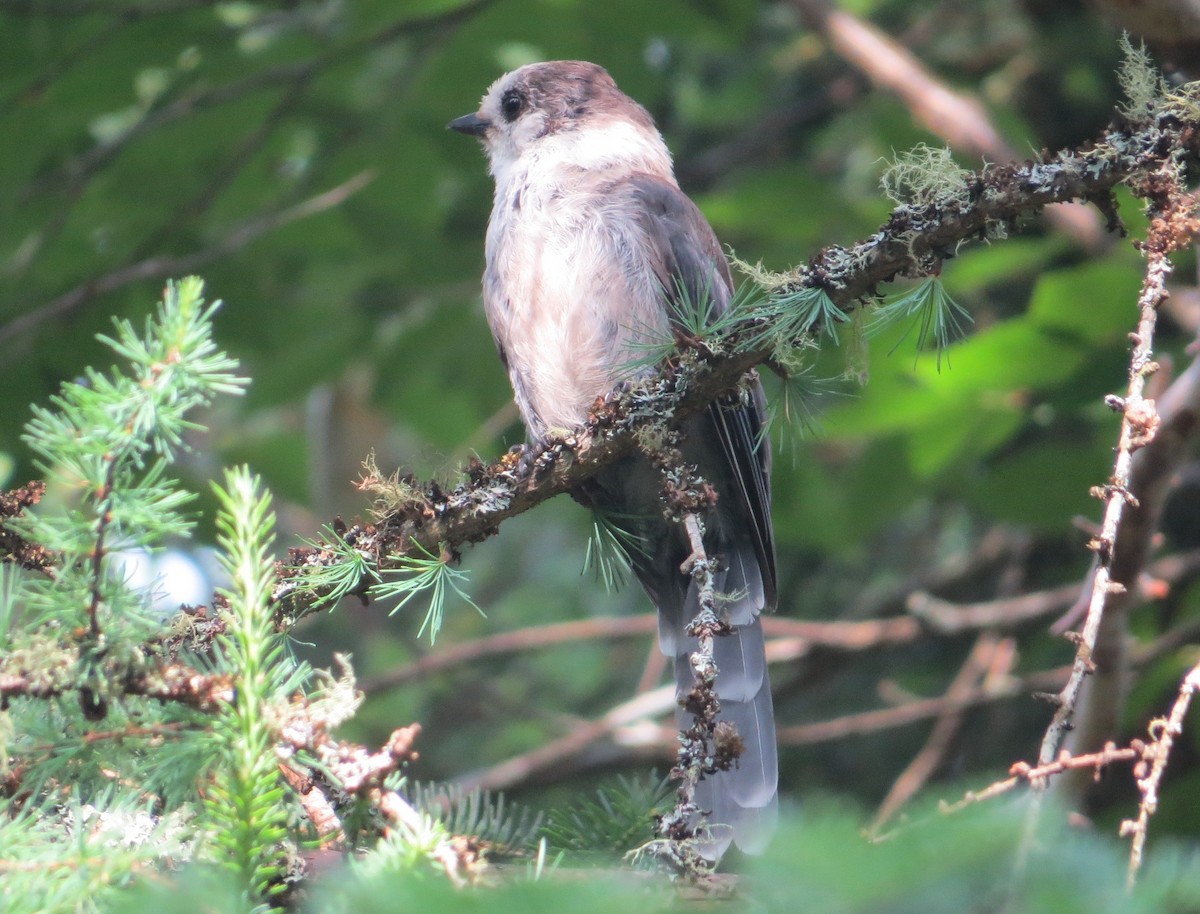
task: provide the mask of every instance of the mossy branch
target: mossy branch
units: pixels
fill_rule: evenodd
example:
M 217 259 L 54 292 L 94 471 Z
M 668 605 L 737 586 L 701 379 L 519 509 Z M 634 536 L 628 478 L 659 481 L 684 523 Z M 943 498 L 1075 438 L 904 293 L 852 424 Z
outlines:
M 449 491 L 436 484 L 405 480 L 404 498 L 376 513 L 376 522 L 357 525 L 347 532 L 358 554 L 373 568 L 397 567 L 407 558 L 444 553 L 452 558 L 456 549 L 492 536 L 503 521 L 533 508 L 552 497 L 569 492 L 607 466 L 640 448 L 649 429 L 675 426 L 739 384 L 748 370 L 773 361 L 780 351 L 802 347 L 835 316 L 847 315 L 878 300 L 880 286 L 898 279 L 935 276 L 964 243 L 1005 237 L 1046 206 L 1075 200 L 1095 203 L 1118 230 L 1113 189 L 1153 174 L 1168 164 L 1200 161 L 1200 84 L 1189 84 L 1164 97 L 1137 123 L 1124 118 L 1102 133 L 1095 141 L 1023 164 L 989 165 L 976 173 L 956 174 L 956 192 L 900 205 L 873 236 L 849 247 L 834 245 L 821 250 L 803 268 L 769 277 L 769 289 L 758 302 L 745 302 L 699 345 L 669 357 L 661 371 L 598 400 L 586 424 L 578 431 L 555 438 L 538 451 L 511 452 L 492 464 L 473 463 L 466 481 Z M 336 549 L 294 549 L 275 590 L 279 624 L 286 626 L 318 605 L 324 595 L 307 577 L 336 560 Z M 788 301 L 805 310 L 803 322 L 789 314 Z M 814 308 L 809 290 L 819 292 L 820 308 Z

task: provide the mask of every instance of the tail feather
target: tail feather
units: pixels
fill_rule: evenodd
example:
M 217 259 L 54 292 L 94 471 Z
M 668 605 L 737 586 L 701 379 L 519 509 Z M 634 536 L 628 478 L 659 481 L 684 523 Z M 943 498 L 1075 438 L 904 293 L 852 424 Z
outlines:
M 762 850 L 770 836 L 776 815 L 778 766 L 775 732 L 760 613 L 775 608 L 774 553 L 770 535 L 769 503 L 768 458 L 757 454 L 758 441 L 745 444 L 762 473 L 755 475 L 757 499 L 750 498 L 745 480 L 735 474 L 730 457 L 706 434 L 711 417 L 698 419 L 684 451 L 721 495 L 715 509 L 705 516 L 705 549 L 721 568 L 713 576 L 719 610 L 734 631 L 714 640 L 714 661 L 718 668 L 716 691 L 720 704 L 720 719 L 735 725 L 744 748 L 733 769 L 708 776 L 697 786 L 696 805 L 708 812 L 712 838 L 700 846 L 702 854 L 717 860 L 732 842 L 750 854 Z M 689 657 L 700 645 L 685 630 L 699 610 L 696 584 L 680 567 L 691 551 L 681 527 L 664 521 L 660 507 L 661 477 L 648 462 L 629 457 L 595 478 L 585 493 L 592 504 L 636 518 L 633 531 L 644 548 L 628 550 L 636 575 L 658 609 L 659 649 L 673 660 L 678 696 L 682 699 L 695 685 Z M 677 716 L 682 730 L 692 723 L 681 708 Z
M 772 697 L 766 670 L 761 622 L 755 620 L 714 641 L 714 658 L 719 670 L 716 686 L 720 703 L 720 719 L 733 724 L 743 744 L 743 750 L 733 769 L 706 776 L 697 787 L 696 802 L 701 809 L 711 813 L 712 836 L 700 849 L 710 859 L 720 858 L 732 839 L 744 852 L 757 853 L 764 848 L 773 830 L 777 809 L 778 763 Z M 684 695 L 693 687 L 694 681 L 688 651 L 684 650 L 673 658 L 678 695 Z M 690 718 L 682 708 L 677 711 L 677 723 L 682 728 L 690 725 Z M 685 649 L 689 640 L 693 650 L 698 646 L 693 639 L 682 639 Z

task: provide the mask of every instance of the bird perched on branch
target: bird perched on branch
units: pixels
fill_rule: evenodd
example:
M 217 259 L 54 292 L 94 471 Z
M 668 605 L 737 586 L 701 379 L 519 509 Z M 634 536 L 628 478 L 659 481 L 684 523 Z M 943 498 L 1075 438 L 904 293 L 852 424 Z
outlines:
M 482 139 L 495 183 L 494 204 L 487 231 L 483 305 L 532 443 L 582 424 L 595 400 L 625 380 L 649 345 L 671 339 L 684 323 L 686 309 L 706 306 L 709 320 L 727 311 L 733 292 L 729 268 L 713 229 L 675 180 L 669 151 L 646 109 L 623 93 L 602 66 L 575 60 L 526 65 L 499 78 L 487 91 L 477 112 L 451 121 L 450 128 Z M 703 515 L 703 552 L 714 561 L 718 609 L 733 631 L 715 640 L 720 719 L 735 725 L 743 747 L 734 767 L 706 775 L 694 797 L 702 810 L 711 811 L 709 839 L 701 843 L 703 855 L 715 860 L 734 839 L 743 850 L 758 851 L 769 836 L 776 809 L 777 751 L 760 613 L 774 608 L 776 593 L 775 555 L 770 508 L 770 450 L 763 432 L 765 399 L 753 374 L 744 386 L 682 424 L 682 456 L 716 492 L 716 504 Z M 581 499 L 614 518 L 632 535 L 627 549 L 633 570 L 658 609 L 660 648 L 674 661 L 678 695 L 684 698 L 695 684 L 689 659 L 698 642 L 684 631 L 699 609 L 698 581 L 681 568 L 695 552 L 683 524 L 663 511 L 664 474 L 645 455 L 626 458 L 600 474 L 581 491 Z

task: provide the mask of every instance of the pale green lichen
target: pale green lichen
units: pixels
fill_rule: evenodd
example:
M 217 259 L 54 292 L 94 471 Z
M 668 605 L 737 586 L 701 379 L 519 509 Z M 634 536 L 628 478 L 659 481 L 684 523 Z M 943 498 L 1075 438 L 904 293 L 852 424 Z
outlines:
M 910 150 L 897 153 L 895 159 L 881 176 L 880 183 L 884 194 L 898 205 L 906 205 L 921 209 L 952 205 L 961 209 L 971 200 L 968 182 L 971 173 L 955 164 L 949 147 L 935 148 L 922 143 Z
M 769 293 L 773 293 L 785 288 L 794 287 L 802 281 L 804 273 L 801 268 L 780 272 L 770 270 L 764 266 L 761 260 L 754 264 L 750 263 L 739 258 L 731 249 L 728 257 L 732 264 L 758 286 Z
M 1117 72 L 1118 80 L 1126 99 L 1118 108 L 1121 113 L 1132 120 L 1141 120 L 1153 114 L 1167 97 L 1166 87 L 1161 76 L 1144 44 L 1140 42 L 1135 48 L 1127 32 L 1123 33 L 1120 40 L 1120 47 L 1123 56 Z

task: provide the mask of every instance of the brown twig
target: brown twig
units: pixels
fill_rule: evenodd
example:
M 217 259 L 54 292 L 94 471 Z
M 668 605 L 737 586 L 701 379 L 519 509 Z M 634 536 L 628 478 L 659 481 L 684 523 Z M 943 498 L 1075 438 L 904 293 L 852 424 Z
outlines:
M 1056 709 L 1042 742 L 1038 757 L 1040 765 L 1055 759 L 1074 715 L 1083 679 L 1094 670 L 1093 653 L 1109 593 L 1122 591 L 1125 586 L 1112 580 L 1112 562 L 1121 520 L 1127 505 L 1137 503 L 1130 490 L 1133 452 L 1151 442 L 1160 422 L 1153 402 L 1142 397 L 1147 377 L 1159 367 L 1152 360 L 1152 345 L 1158 306 L 1165 296 L 1165 280 L 1172 270 L 1168 256 L 1180 243 L 1173 214 L 1182 203 L 1178 166 L 1169 162 L 1147 179 L 1149 195 L 1153 194 L 1151 228 L 1146 246 L 1147 272 L 1138 299 L 1138 327 L 1134 334 L 1126 396 L 1110 396 L 1106 402 L 1123 414 L 1113 474 L 1109 483 L 1096 492 L 1106 500 L 1105 514 L 1100 533 L 1090 544 L 1098 559 L 1090 600 L 1070 680 L 1056 699 Z
M 1010 770 L 1010 777 L 978 791 L 969 791 L 959 800 L 953 803 L 943 803 L 940 808 L 943 813 L 953 813 L 973 804 L 994 798 L 1012 790 L 1022 783 L 1026 783 L 1035 788 L 1052 777 L 1069 771 L 1090 770 L 1097 778 L 1105 767 L 1117 762 L 1133 762 L 1140 758 L 1143 750 L 1139 744 L 1123 749 L 1110 742 L 1100 751 L 1077 757 L 1063 751 L 1057 759 L 1033 767 L 1025 762 L 1014 763 Z
M 944 600 L 922 591 L 914 592 L 909 598 L 907 604 L 909 611 L 934 631 L 947 635 L 987 628 L 1008 630 L 1064 612 L 1076 602 L 1080 594 L 1080 584 L 1075 582 L 1044 590 L 995 600 L 964 604 Z M 1187 580 L 1200 572 L 1200 549 L 1161 558 L 1145 571 L 1151 581 L 1173 583 Z M 1140 573 L 1127 586 L 1132 594 L 1142 594 Z
M 105 579 L 104 572 L 104 561 L 108 554 L 107 543 L 107 533 L 112 520 L 112 502 L 115 486 L 115 474 L 119 463 L 118 454 L 108 453 L 102 458 L 105 465 L 103 484 L 96 498 L 96 530 L 90 555 L 91 571 L 90 595 L 87 612 L 91 637 L 95 640 L 101 637 L 99 616 Z
M 964 707 L 961 702 L 978 692 L 978 681 L 988 673 L 999 648 L 999 638 L 991 633 L 983 633 L 977 639 L 970 653 L 944 694 L 945 708 L 938 714 L 934 726 L 922 748 L 895 780 L 879 807 L 868 830 L 870 834 L 876 835 L 902 806 L 920 790 L 940 765 L 962 723 Z
M 235 688 L 228 677 L 205 674 L 177 661 L 155 666 L 133 661 L 123 666 L 110 661 L 103 673 L 104 681 L 111 684 L 115 692 L 127 696 L 139 696 L 165 702 L 177 702 L 202 711 L 210 711 L 228 701 Z M 19 672 L 0 670 L 0 707 L 13 698 L 22 697 L 45 699 L 79 691 L 90 687 L 77 681 L 75 671 L 79 658 L 79 650 L 61 649 L 55 656 L 43 650 L 39 658 L 39 669 Z
M 568 734 L 455 782 L 464 789 L 511 789 L 551 773 L 556 779 L 575 769 L 570 762 L 581 757 L 588 748 L 626 729 L 632 738 L 619 740 L 627 754 L 636 744 L 657 758 L 668 758 L 677 738 L 673 727 L 654 725 L 653 732 L 642 725 L 669 713 L 674 705 L 674 687 L 664 686 L 636 696 L 616 706 L 599 719 L 576 726 Z M 853 713 L 831 719 L 779 728 L 778 741 L 781 746 L 809 746 L 879 733 L 976 707 L 1061 688 L 1071 673 L 1070 665 L 1017 677 L 989 673 L 982 683 L 967 693 L 911 700 L 893 707 Z M 1138 669 L 1152 663 L 1184 644 L 1192 643 L 1200 631 L 1200 623 L 1180 627 L 1133 651 L 1132 662 Z M 807 642 L 797 638 L 776 638 L 766 643 L 769 664 L 785 663 L 807 652 Z M 836 648 L 857 649 L 887 645 L 837 637 L 831 640 Z M 766 628 L 811 624 L 767 616 L 763 621 Z M 654 617 L 648 615 L 634 618 L 644 622 L 647 634 L 653 629 Z M 829 623 L 832 628 L 859 623 Z M 1164 558 L 1159 564 L 1165 568 L 1173 561 Z
M 1141 177 L 1137 190 L 1149 201 L 1150 225 L 1143 248 L 1148 262 L 1137 302 L 1138 325 L 1130 337 L 1132 344 L 1126 396 L 1109 395 L 1105 403 L 1122 414 L 1113 474 L 1107 484 L 1092 491 L 1106 502 L 1101 529 L 1089 544 L 1096 557 L 1090 597 L 1082 632 L 1069 635 L 1078 646 L 1069 682 L 1052 699 L 1056 707 L 1038 752 L 1039 765 L 1045 765 L 1058 756 L 1075 717 L 1085 677 L 1095 672 L 1095 651 L 1109 596 L 1126 592 L 1126 586 L 1113 578 L 1113 560 L 1122 519 L 1127 505 L 1137 508 L 1137 499 L 1130 490 L 1134 452 L 1152 442 L 1161 423 L 1153 401 L 1144 397 L 1147 377 L 1159 368 L 1152 360 L 1152 346 L 1158 307 L 1166 297 L 1166 280 L 1172 269 L 1169 254 L 1191 243 L 1200 233 L 1200 224 L 1195 215 L 1196 201 L 1185 192 L 1182 181 L 1183 165 L 1173 154 L 1151 172 Z M 1025 834 L 1017 854 L 1016 867 L 1022 870 L 1032 847 L 1047 783 L 1035 780 L 1035 797 L 1028 810 Z
M 539 649 L 557 644 L 646 636 L 656 631 L 657 623 L 654 614 L 646 614 L 632 617 L 584 619 L 523 628 L 453 645 L 422 657 L 403 666 L 360 681 L 362 691 L 369 694 L 416 680 L 421 680 L 449 668 L 470 664 L 486 658 Z
M 473 466 L 470 481 L 449 492 L 438 486 L 407 482 L 409 496 L 389 509 L 383 522 L 352 528 L 353 547 L 368 562 L 394 562 L 403 556 L 445 552 L 492 535 L 502 522 L 558 494 L 575 490 L 587 479 L 637 448 L 637 430 L 649 426 L 672 428 L 739 384 L 745 372 L 768 359 L 781 341 L 763 333 L 772 318 L 752 310 L 720 338 L 679 353 L 661 373 L 601 400 L 583 428 L 548 443 L 538 454 L 510 455 L 490 466 Z M 1177 111 L 1164 111 L 1132 129 L 1112 128 L 1090 147 L 1064 151 L 1043 163 L 993 166 L 967 180 L 968 193 L 962 198 L 924 207 L 900 206 L 875 236 L 851 248 L 829 247 L 789 277 L 777 292 L 785 295 L 806 288 L 822 289 L 842 310 L 854 310 L 878 285 L 904 275 L 924 275 L 937 270 L 962 241 L 1008 231 L 1018 217 L 1051 203 L 1072 199 L 1106 199 L 1117 182 L 1158 170 L 1167 158 L 1195 159 L 1200 151 L 1200 131 Z M 338 562 L 338 549 L 292 550 L 293 575 L 276 589 L 281 624 L 287 625 L 307 612 L 322 595 L 302 586 L 306 570 Z M 796 328 L 796 343 L 804 340 L 808 328 Z
M 854 713 L 824 721 L 784 727 L 777 732 L 780 745 L 798 746 L 818 744 L 880 732 L 938 717 L 950 710 L 957 710 L 1028 695 L 1031 690 L 1040 690 L 1060 686 L 1069 674 L 1069 666 L 1033 674 L 1017 679 L 998 678 L 992 682 L 986 682 L 973 692 L 953 697 L 942 696 L 924 699 L 916 699 L 894 707 Z
M 286 763 L 281 762 L 278 767 L 281 776 L 292 790 L 313 826 L 319 841 L 319 847 L 324 850 L 340 847 L 346 842 L 342 823 L 334 804 L 320 786 L 308 775 Z
M 821 621 L 765 616 L 760 619 L 767 639 L 768 661 L 774 665 L 809 655 L 813 649 L 842 652 L 857 652 L 912 644 L 931 633 L 950 636 L 983 629 L 1007 629 L 1061 613 L 1078 594 L 1078 583 L 1015 597 L 970 604 L 951 603 L 920 592 L 913 595 L 914 616 L 848 621 Z M 571 643 L 646 637 L 657 631 L 657 619 L 652 613 L 618 618 L 599 617 L 526 627 L 454 644 L 390 670 L 359 680 L 363 693 L 372 694 L 489 658 Z M 1153 580 L 1173 585 L 1187 581 L 1200 572 L 1200 549 L 1160 558 L 1149 567 L 1148 574 Z
M 0 561 L 11 561 L 26 569 L 40 572 L 51 578 L 55 576 L 55 565 L 58 559 L 51 551 L 40 545 L 30 542 L 9 528 L 4 521 L 23 517 L 26 509 L 38 504 L 45 493 L 45 482 L 34 480 L 19 488 L 0 492 Z
M 1110 576 L 1124 589 L 1110 594 L 1097 635 L 1093 657 L 1096 673 L 1084 680 L 1074 725 L 1064 744 L 1073 753 L 1090 751 L 1116 735 L 1129 684 L 1130 647 L 1133 641 L 1128 630 L 1129 615 L 1146 598 L 1140 586 L 1159 526 L 1162 510 L 1178 478 L 1177 471 L 1190 452 L 1200 425 L 1200 360 L 1195 360 L 1154 399 L 1159 422 L 1152 441 L 1132 455 L 1129 488 L 1134 500 L 1128 504 L 1116 536 Z M 1079 776 L 1058 780 L 1058 788 L 1079 793 L 1087 787 Z M 1065 629 L 1071 620 L 1063 619 L 1054 628 Z M 1078 602 L 1085 604 L 1084 593 Z
M 587 747 L 609 737 L 621 728 L 667 714 L 676 706 L 674 685 L 641 694 L 612 708 L 600 718 L 580 724 L 565 735 L 527 752 L 512 757 L 478 772 L 458 778 L 455 784 L 465 790 L 506 790 L 547 773 L 563 774 L 567 762 L 579 757 Z M 655 741 L 655 754 L 665 758 L 670 756 L 670 747 L 678 744 L 676 731 L 655 727 L 662 738 Z
M 1075 582 L 1047 590 L 970 604 L 959 604 L 941 599 L 923 591 L 913 592 L 907 602 L 908 611 L 934 630 L 947 635 L 984 628 L 1009 629 L 1062 612 L 1065 607 L 1070 606 L 1079 593 L 1079 584 Z
M 1182 734 L 1183 722 L 1195 691 L 1200 687 L 1200 662 L 1185 676 L 1168 717 L 1156 719 L 1149 724 L 1150 743 L 1146 744 L 1138 765 L 1134 771 L 1141 797 L 1137 820 L 1124 820 L 1121 825 L 1121 836 L 1132 836 L 1127 882 L 1130 890 L 1134 887 L 1142 861 L 1150 817 L 1156 812 L 1159 798 L 1158 791 L 1176 737 Z

